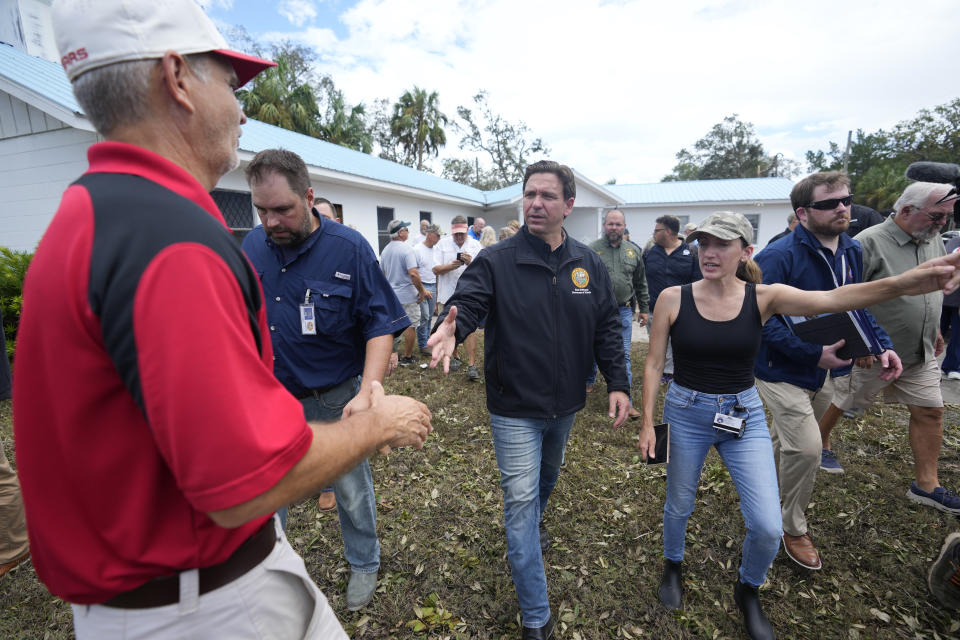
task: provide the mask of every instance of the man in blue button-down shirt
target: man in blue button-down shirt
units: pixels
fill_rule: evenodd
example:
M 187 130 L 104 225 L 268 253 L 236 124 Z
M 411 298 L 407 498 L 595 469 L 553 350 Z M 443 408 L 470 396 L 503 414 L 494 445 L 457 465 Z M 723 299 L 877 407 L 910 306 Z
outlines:
M 322 217 L 312 207 L 314 196 L 305 164 L 297 154 L 275 148 L 258 153 L 245 170 L 251 189 L 253 202 L 262 223 L 247 235 L 242 246 L 260 276 L 267 306 L 267 315 L 275 356 L 274 373 L 284 386 L 302 401 L 307 421 L 334 421 L 368 407 L 371 383 L 384 380 L 394 340 L 410 323 L 378 264 L 370 245 L 357 231 Z M 370 602 L 376 587 L 380 551 L 376 531 L 376 504 L 369 462 L 364 461 L 334 484 L 346 558 L 352 568 L 347 590 L 347 608 L 356 611 Z

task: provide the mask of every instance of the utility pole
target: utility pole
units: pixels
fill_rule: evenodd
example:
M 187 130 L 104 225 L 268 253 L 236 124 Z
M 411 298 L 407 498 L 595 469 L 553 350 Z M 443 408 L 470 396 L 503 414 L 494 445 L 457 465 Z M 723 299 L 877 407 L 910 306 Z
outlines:
M 850 152 L 852 141 L 852 130 L 848 130 L 848 135 L 847 142 L 843 157 L 843 170 L 845 174 L 848 174 L 848 168 Z

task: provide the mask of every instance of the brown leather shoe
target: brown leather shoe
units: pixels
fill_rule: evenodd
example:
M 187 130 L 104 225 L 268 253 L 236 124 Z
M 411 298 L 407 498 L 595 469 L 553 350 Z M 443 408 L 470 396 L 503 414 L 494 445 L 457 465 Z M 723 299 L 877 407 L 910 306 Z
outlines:
M 638 410 L 635 407 L 631 406 L 628 413 L 628 419 L 642 419 L 642 413 Z
M 320 511 L 327 512 L 335 510 L 337 506 L 335 493 L 331 491 L 320 493 L 317 503 L 318 508 Z
M 810 570 L 821 570 L 822 564 L 819 555 L 808 534 L 796 536 L 784 533 L 782 538 L 785 552 L 794 562 L 803 567 Z
M 30 552 L 28 551 L 20 556 L 6 563 L 0 564 L 0 578 L 7 573 L 15 567 L 30 557 Z

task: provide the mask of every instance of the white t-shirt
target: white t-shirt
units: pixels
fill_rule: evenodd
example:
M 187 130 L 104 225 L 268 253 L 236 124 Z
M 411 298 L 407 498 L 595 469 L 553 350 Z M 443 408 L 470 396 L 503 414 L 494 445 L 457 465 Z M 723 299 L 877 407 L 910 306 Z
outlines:
M 406 243 L 396 240 L 392 240 L 381 253 L 380 266 L 401 304 L 409 304 L 417 301 L 418 293 L 410 278 L 409 269 L 417 268 L 417 261 L 412 248 Z
M 462 246 L 457 246 L 451 234 L 442 238 L 435 247 L 436 265 L 444 265 L 453 262 L 459 252 L 467 253 L 474 259 L 483 247 L 479 242 L 468 235 Z M 438 289 L 437 296 L 439 303 L 445 304 L 455 290 L 458 280 L 466 267 L 465 265 L 437 277 L 437 285 Z
M 432 247 L 427 247 L 424 242 L 414 246 L 414 251 L 417 261 L 417 266 L 421 279 L 424 284 L 431 284 L 436 283 L 437 278 L 432 269 L 437 263 L 436 244 Z

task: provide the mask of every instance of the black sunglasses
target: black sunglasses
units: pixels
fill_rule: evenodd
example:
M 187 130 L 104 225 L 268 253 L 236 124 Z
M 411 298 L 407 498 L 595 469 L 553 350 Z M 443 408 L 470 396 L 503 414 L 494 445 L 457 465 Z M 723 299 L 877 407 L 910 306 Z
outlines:
M 841 198 L 826 199 L 810 203 L 805 207 L 819 210 L 833 210 L 841 205 L 849 207 L 852 203 L 854 194 L 849 194 L 848 196 Z

